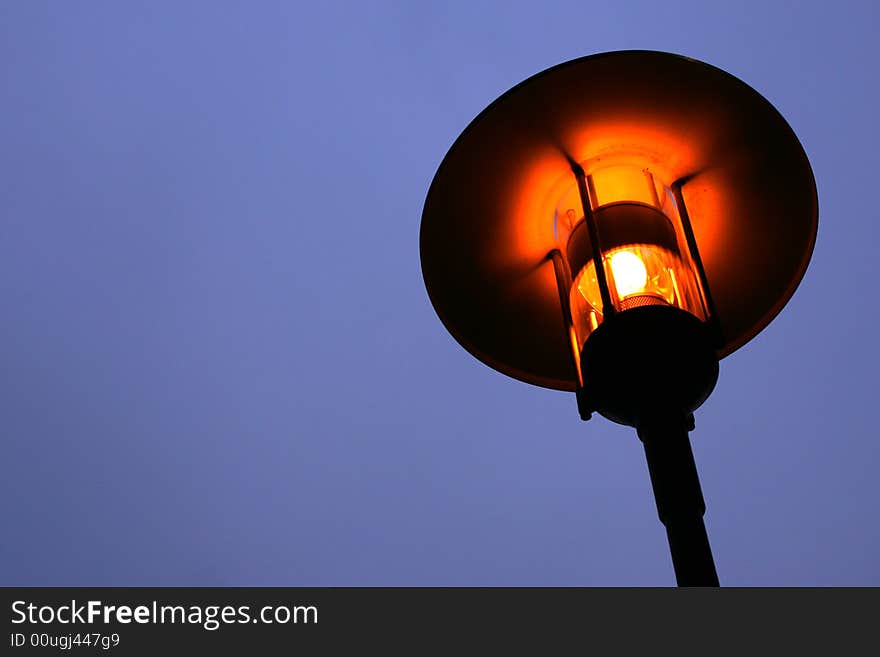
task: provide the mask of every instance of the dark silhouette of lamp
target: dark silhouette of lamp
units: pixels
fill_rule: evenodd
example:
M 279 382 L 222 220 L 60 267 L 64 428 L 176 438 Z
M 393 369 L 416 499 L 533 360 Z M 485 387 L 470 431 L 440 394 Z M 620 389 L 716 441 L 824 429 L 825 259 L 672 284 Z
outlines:
M 575 392 L 581 417 L 588 420 L 593 412 L 636 429 L 645 449 L 660 518 L 666 528 L 678 585 L 719 584 L 703 520 L 705 509 L 688 436 L 695 411 L 712 391 L 718 376 L 718 361 L 751 339 L 772 320 L 791 296 L 806 270 L 817 232 L 817 194 L 810 164 L 794 132 L 769 102 L 742 81 L 708 64 L 666 52 L 624 51 L 585 57 L 554 67 L 525 80 L 492 103 L 462 133 L 443 160 L 428 192 L 421 224 L 422 273 L 432 303 L 447 329 L 473 355 L 497 370 L 535 385 Z

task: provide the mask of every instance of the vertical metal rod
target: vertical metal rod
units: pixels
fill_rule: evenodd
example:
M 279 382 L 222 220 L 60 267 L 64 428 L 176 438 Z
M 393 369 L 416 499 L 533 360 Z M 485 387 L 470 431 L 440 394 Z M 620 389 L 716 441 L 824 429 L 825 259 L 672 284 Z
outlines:
M 682 190 L 682 180 L 677 180 L 671 186 L 689 251 L 698 273 L 710 322 L 716 335 L 716 339 L 720 344 L 723 340 L 721 329 L 716 310 L 701 257 L 697 245 L 689 215 L 684 200 Z
M 602 260 L 602 256 L 597 227 L 593 213 L 585 173 L 582 167 L 576 163 L 572 163 L 571 166 L 577 180 L 578 188 L 592 249 L 592 255 L 603 307 L 602 312 L 604 317 L 608 318 L 614 314 L 614 308 L 612 303 L 607 279 Z
M 652 173 L 647 169 L 645 168 L 643 172 L 645 176 L 651 193 L 651 197 L 654 205 L 657 209 L 662 211 L 662 206 L 661 202 L 657 193 L 655 181 Z
M 569 265 L 559 249 L 555 249 L 550 252 L 549 256 L 554 266 L 554 270 L 563 318 L 563 322 L 569 335 L 572 357 L 572 362 L 577 378 L 576 397 L 579 414 L 582 420 L 586 421 L 591 419 L 592 412 L 589 401 L 586 395 L 581 367 L 579 347 L 570 300 L 570 294 L 572 286 L 572 278 Z
M 550 252 L 550 257 L 553 263 L 563 320 L 566 330 L 570 335 L 574 328 L 573 314 L 571 309 L 570 296 L 572 284 L 572 278 L 569 266 L 559 249 L 555 249 Z M 576 345 L 572 344 L 572 353 L 573 365 L 578 379 L 579 387 L 584 387 L 580 367 L 580 355 L 577 350 Z
M 586 176 L 586 180 L 588 192 L 588 196 L 590 201 L 590 207 L 593 208 L 599 206 L 598 194 L 595 188 L 594 181 L 592 175 Z
M 703 518 L 705 506 L 689 439 L 687 418 L 675 415 L 646 418 L 639 422 L 638 435 L 643 442 L 659 517 L 666 529 L 672 559 L 678 585 L 684 587 L 718 587 L 719 582 Z

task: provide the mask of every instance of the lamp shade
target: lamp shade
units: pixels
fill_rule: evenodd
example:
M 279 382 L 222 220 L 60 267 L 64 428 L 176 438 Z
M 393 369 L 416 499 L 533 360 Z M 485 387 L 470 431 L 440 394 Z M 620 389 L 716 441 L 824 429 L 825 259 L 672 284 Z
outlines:
M 530 383 L 564 391 L 578 388 L 577 365 L 573 362 L 570 332 L 564 321 L 552 256 L 560 241 L 560 214 L 576 190 L 572 164 L 597 172 L 646 171 L 657 184 L 656 189 L 675 186 L 687 210 L 720 330 L 717 356 L 726 356 L 747 342 L 772 320 L 792 295 L 807 267 L 817 232 L 818 204 L 814 178 L 806 154 L 791 128 L 771 104 L 745 83 L 713 66 L 678 55 L 646 51 L 623 51 L 584 57 L 543 71 L 506 92 L 475 118 L 451 147 L 434 177 L 423 210 L 420 243 L 423 276 L 432 304 L 449 332 L 473 355 L 501 372 Z M 615 179 L 609 178 L 599 190 L 614 190 Z

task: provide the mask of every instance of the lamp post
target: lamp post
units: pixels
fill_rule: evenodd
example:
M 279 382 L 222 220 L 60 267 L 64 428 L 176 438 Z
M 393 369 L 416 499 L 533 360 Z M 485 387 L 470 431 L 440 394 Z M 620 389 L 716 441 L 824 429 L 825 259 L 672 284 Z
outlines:
M 694 427 L 693 413 L 711 393 L 718 377 L 718 361 L 753 338 L 784 307 L 805 272 L 816 237 L 818 210 L 815 181 L 807 158 L 794 132 L 769 102 L 742 81 L 708 64 L 673 54 L 645 51 L 622 51 L 581 58 L 541 72 L 505 93 L 473 120 L 447 153 L 430 187 L 421 221 L 422 274 L 434 308 L 451 334 L 473 355 L 497 370 L 535 385 L 574 392 L 582 420 L 596 412 L 615 422 L 635 427 L 644 447 L 660 519 L 666 528 L 677 581 L 680 586 L 718 586 L 718 580 L 703 520 L 704 504 L 688 435 Z

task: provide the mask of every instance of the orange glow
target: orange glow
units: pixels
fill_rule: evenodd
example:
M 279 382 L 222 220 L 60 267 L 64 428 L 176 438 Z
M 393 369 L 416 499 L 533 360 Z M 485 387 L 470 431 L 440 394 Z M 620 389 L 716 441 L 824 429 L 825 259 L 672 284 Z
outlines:
M 590 174 L 595 192 L 596 197 L 593 202 L 594 207 L 620 201 L 636 201 L 655 206 L 657 195 L 656 189 L 652 192 L 650 183 L 643 170 L 632 166 L 612 166 L 596 170 Z
M 605 168 L 613 169 L 619 166 L 627 166 L 639 169 L 649 168 L 655 175 L 664 180 L 672 181 L 706 167 L 695 145 L 689 137 L 690 132 L 686 125 L 680 126 L 681 130 L 673 130 L 671 125 L 663 128 L 652 124 L 642 112 L 628 117 L 622 116 L 593 124 L 580 126 L 565 137 L 563 141 L 572 157 L 581 163 L 586 171 L 594 174 Z M 613 200 L 624 200 L 626 196 L 618 196 Z
M 533 267 L 545 257 L 555 246 L 553 219 L 554 206 L 567 187 L 572 187 L 573 181 L 570 166 L 561 152 L 550 149 L 534 154 L 528 162 L 529 166 L 516 177 L 517 183 L 510 188 L 516 191 L 506 199 L 509 215 L 523 219 L 511 224 L 508 229 L 497 236 L 498 244 L 503 247 L 496 250 L 510 260 L 510 264 L 526 267 Z
M 554 236 L 553 225 L 554 212 L 575 209 L 578 219 L 583 215 L 568 159 L 579 162 L 594 180 L 600 204 L 628 200 L 653 204 L 651 192 L 643 177 L 645 170 L 651 170 L 657 181 L 657 192 L 662 196 L 660 181 L 672 181 L 692 173 L 702 166 L 691 143 L 680 135 L 645 127 L 645 117 L 640 115 L 629 120 L 589 123 L 574 133 L 563 135 L 554 147 L 536 147 L 529 155 L 528 162 L 516 167 L 515 174 L 508 187 L 513 192 L 506 198 L 505 211 L 513 220 L 506 231 L 498 234 L 498 257 L 503 257 L 507 265 L 530 267 L 547 255 L 564 236 L 564 229 Z

